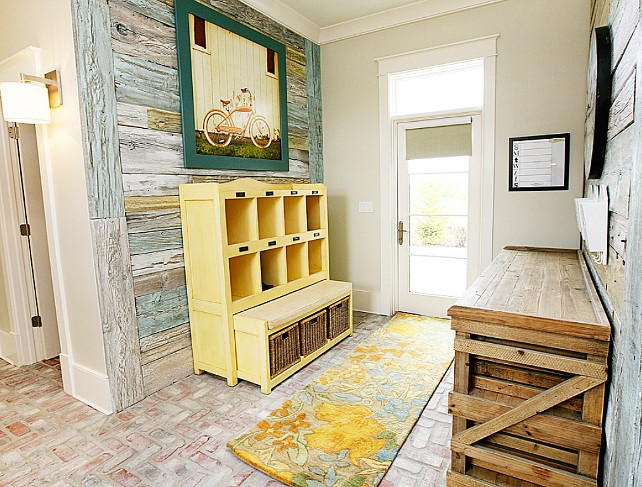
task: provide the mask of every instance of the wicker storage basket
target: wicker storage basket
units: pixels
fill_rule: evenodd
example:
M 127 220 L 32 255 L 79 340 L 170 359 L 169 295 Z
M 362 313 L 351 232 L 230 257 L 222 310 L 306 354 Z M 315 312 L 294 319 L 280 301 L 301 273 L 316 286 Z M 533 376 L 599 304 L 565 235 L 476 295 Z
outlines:
M 328 342 L 326 329 L 327 327 L 327 314 L 325 309 L 300 321 L 299 325 L 301 346 L 301 355 L 305 356 L 320 348 Z
M 342 300 L 329 306 L 328 311 L 329 318 L 328 321 L 328 337 L 331 341 L 333 339 L 349 328 L 350 324 L 349 310 L 350 308 L 349 297 L 347 297 Z
M 274 334 L 269 337 L 270 373 L 272 379 L 281 372 L 301 360 L 300 349 L 299 324 L 297 323 L 279 332 Z

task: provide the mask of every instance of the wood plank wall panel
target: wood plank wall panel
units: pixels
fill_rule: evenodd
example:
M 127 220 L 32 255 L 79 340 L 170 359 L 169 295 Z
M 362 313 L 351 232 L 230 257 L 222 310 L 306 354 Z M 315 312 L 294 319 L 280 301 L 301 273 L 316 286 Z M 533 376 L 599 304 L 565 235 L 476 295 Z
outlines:
M 207 170 L 184 168 L 178 83 L 173 0 L 111 0 L 110 7 L 109 31 L 113 53 L 119 150 L 122 176 L 121 181 L 127 227 L 141 355 L 145 394 L 149 394 L 189 374 L 192 367 L 178 192 L 178 184 L 209 181 L 222 182 L 249 176 L 271 182 L 309 182 L 312 174 L 315 181 L 322 181 L 322 154 L 319 47 L 237 0 L 210 1 L 214 8 L 286 44 L 286 60 L 289 151 L 290 167 L 288 172 Z
M 638 0 L 591 0 L 593 25 L 610 25 L 613 39 L 613 100 L 609 123 L 609 137 L 604 174 L 600 182 L 607 185 L 610 199 L 609 218 L 609 260 L 606 266 L 592 264 L 591 269 L 603 302 L 609 307 L 612 326 L 612 347 L 610 363 L 611 378 L 609 388 L 605 434 L 606 434 L 602 482 L 605 487 L 615 487 L 623 485 L 636 485 L 642 482 L 642 443 L 642 426 L 639 420 L 642 389 L 640 378 L 642 350 L 642 278 L 642 194 L 639 189 L 642 185 L 642 125 L 634 121 L 642 115 L 642 105 L 640 99 L 642 80 L 636 68 L 642 64 L 642 50 L 640 46 L 640 5 Z
M 91 235 L 94 253 L 101 326 L 112 407 L 119 411 L 143 398 L 144 394 L 135 306 L 133 295 L 133 282 L 124 214 L 124 195 L 119 156 L 114 78 L 111 71 L 104 67 L 112 65 L 112 53 L 109 42 L 109 9 L 106 0 L 72 0 L 72 20 L 77 70 L 81 118 L 82 142 L 85 162 Z
M 592 263 L 591 270 L 599 279 L 598 286 L 607 299 L 605 305 L 612 318 L 614 314 L 621 316 L 627 258 L 626 244 L 629 218 L 629 203 L 631 192 L 631 169 L 633 165 L 633 150 L 635 139 L 634 114 L 635 86 L 639 45 L 639 6 L 637 0 L 596 0 L 592 5 L 592 27 L 607 25 L 611 26 L 612 48 L 612 104 L 610 112 L 607 150 L 602 178 L 598 181 L 592 180 L 587 182 L 604 184 L 608 187 L 609 201 L 609 242 L 608 263 L 604 265 Z

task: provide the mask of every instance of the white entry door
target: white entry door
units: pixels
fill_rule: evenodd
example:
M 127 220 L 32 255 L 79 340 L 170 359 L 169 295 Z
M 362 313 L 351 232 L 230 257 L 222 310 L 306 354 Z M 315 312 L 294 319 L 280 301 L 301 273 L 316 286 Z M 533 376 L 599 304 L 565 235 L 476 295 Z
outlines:
M 445 317 L 448 309 L 480 273 L 481 144 L 480 137 L 480 115 L 396 123 L 398 188 L 397 219 L 398 267 L 398 310 L 439 317 Z

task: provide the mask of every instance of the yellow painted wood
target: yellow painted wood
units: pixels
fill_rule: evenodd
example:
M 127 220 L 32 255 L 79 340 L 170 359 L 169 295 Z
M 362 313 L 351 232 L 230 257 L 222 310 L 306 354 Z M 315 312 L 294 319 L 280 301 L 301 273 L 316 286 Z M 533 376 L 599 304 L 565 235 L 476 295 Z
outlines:
M 268 394 L 272 387 L 309 361 L 308 357 L 271 380 L 269 370 L 269 334 L 277 332 L 256 321 L 240 319 L 236 314 L 329 278 L 327 203 L 327 191 L 323 184 L 280 183 L 272 184 L 247 178 L 223 183 L 207 182 L 181 185 L 179 189 L 185 258 L 185 273 L 189 305 L 195 372 L 207 371 L 225 377 L 230 385 L 235 385 L 239 377 L 258 384 Z M 352 315 L 350 329 L 321 350 L 325 350 L 352 333 Z M 149 206 L 131 200 L 130 212 Z M 151 206 L 168 205 L 172 202 L 159 200 Z

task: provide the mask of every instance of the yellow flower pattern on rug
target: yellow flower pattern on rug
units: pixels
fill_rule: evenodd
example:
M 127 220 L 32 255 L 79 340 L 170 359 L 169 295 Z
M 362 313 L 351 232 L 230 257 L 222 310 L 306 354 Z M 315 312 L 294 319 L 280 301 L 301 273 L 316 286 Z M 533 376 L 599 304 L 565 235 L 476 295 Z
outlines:
M 247 432 L 228 443 L 228 447 L 244 461 L 286 484 L 298 487 L 374 487 L 378 485 L 423 410 L 454 356 L 453 343 L 454 336 L 449 321 L 398 312 L 394 317 L 349 354 L 343 363 L 328 370 Z

